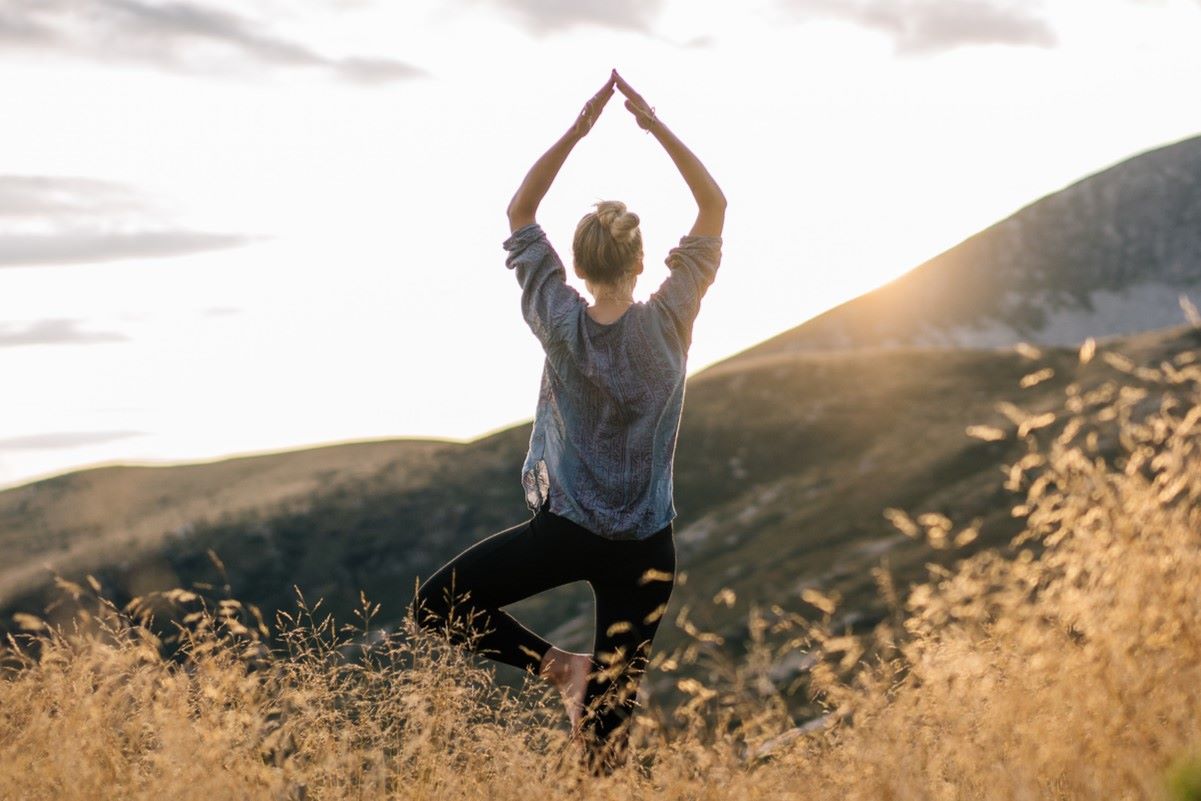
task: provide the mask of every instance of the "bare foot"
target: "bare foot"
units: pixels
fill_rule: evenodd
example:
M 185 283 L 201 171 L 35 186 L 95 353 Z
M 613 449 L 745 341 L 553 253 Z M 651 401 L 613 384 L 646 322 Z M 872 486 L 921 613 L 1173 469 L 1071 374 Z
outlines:
M 577 735 L 582 714 L 589 675 L 593 668 L 591 654 L 567 652 L 553 646 L 544 657 L 540 673 L 559 689 L 562 698 L 568 714 L 573 738 Z

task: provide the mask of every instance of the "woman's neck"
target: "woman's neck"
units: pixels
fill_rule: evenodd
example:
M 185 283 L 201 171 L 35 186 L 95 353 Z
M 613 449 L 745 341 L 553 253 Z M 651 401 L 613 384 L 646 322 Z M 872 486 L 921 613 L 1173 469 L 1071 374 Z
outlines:
M 615 308 L 623 308 L 633 303 L 633 298 L 629 296 L 600 295 L 595 297 L 594 303 L 594 307 Z
M 593 295 L 595 306 L 601 306 L 611 308 L 621 309 L 633 303 L 633 295 L 635 280 L 633 276 L 627 276 L 622 280 L 612 283 L 599 283 L 595 284 L 589 281 L 585 282 L 589 293 Z

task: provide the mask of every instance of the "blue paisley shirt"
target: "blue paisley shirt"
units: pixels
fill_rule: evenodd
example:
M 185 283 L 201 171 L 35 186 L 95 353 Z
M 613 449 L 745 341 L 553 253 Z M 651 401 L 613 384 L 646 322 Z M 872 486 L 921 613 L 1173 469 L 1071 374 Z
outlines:
M 589 302 L 565 282 L 566 269 L 537 222 L 515 231 L 504 243 L 507 267 L 513 270 L 521 287 L 522 315 L 546 353 L 534 424 L 521 478 L 527 505 L 535 513 L 548 500 L 548 509 L 607 539 L 642 540 L 666 527 L 676 516 L 673 495 L 673 461 L 683 405 L 687 356 L 702 298 L 714 279 L 720 260 L 721 236 L 684 236 L 665 259 L 671 273 L 646 302 L 636 301 L 612 324 L 597 323 L 586 312 Z

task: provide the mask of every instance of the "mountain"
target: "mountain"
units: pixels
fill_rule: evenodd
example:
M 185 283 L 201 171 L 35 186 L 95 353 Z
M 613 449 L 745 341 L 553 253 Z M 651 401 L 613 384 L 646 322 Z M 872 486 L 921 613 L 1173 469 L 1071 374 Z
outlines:
M 754 358 L 766 354 L 865 347 L 987 347 L 1011 345 L 1021 341 L 1053 345 L 1077 344 L 1090 336 L 1098 338 L 1179 325 L 1187 320 L 1179 299 L 1182 294 L 1201 307 L 1201 136 L 1138 155 L 1031 204 L 883 286 L 848 301 L 730 358 Z
M 398 439 L 344 444 L 167 467 L 117 465 L 75 471 L 0 492 L 0 552 L 6 556 L 0 566 L 0 603 L 46 585 L 45 563 L 65 573 L 76 573 L 164 548 L 173 540 L 185 536 L 198 521 L 216 515 L 248 514 L 259 508 L 275 506 L 366 477 L 385 478 L 396 487 L 410 486 L 421 480 L 425 466 L 441 452 L 463 447 L 457 443 L 414 439 Z

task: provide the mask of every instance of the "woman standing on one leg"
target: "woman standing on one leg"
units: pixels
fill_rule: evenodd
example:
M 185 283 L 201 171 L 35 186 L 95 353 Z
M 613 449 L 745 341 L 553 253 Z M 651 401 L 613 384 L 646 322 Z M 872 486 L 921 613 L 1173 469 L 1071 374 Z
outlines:
M 415 619 L 424 626 L 440 629 L 452 616 L 470 620 L 478 653 L 543 676 L 561 691 L 575 734 L 582 735 L 591 769 L 608 772 L 624 760 L 629 726 L 652 643 L 675 582 L 672 466 L 683 403 L 685 370 L 694 321 L 719 264 L 726 199 L 703 165 L 656 116 L 653 109 L 614 71 L 602 89 L 590 99 L 573 125 L 532 167 L 508 207 L 511 237 L 503 244 L 522 290 L 521 312 L 546 353 L 536 417 L 521 477 L 532 519 L 478 541 L 422 583 L 414 600 Z M 573 267 L 596 301 L 591 305 L 565 282 L 566 270 L 535 219 L 535 212 L 572 148 L 586 135 L 616 88 L 640 127 L 655 136 L 681 172 L 699 207 L 694 227 L 666 257 L 671 273 L 645 303 L 631 297 L 644 263 L 639 218 L 618 201 L 604 201 L 579 221 L 573 243 Z M 569 653 L 551 645 L 500 608 L 532 595 L 578 579 L 590 582 L 597 600 L 594 654 Z

